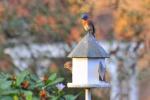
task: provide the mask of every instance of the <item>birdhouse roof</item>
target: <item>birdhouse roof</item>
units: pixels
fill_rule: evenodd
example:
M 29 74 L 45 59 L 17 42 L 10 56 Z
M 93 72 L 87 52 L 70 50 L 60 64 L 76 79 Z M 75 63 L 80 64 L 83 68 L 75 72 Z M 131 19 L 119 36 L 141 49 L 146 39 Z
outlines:
M 108 58 L 109 56 L 103 48 L 98 44 L 96 40 L 93 36 L 92 34 L 88 33 L 86 35 L 77 45 L 68 56 L 68 57 L 73 58 Z

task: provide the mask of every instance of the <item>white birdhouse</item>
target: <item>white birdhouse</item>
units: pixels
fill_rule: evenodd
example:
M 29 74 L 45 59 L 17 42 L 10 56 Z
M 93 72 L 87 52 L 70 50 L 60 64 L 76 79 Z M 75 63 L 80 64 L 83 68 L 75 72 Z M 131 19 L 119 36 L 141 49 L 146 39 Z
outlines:
M 105 63 L 105 58 L 108 58 L 109 56 L 102 47 L 98 44 L 96 40 L 92 35 L 88 33 L 78 44 L 75 48 L 69 55 L 68 57 L 72 58 L 72 83 L 67 83 L 68 87 L 75 87 L 84 88 L 101 87 L 108 87 L 110 86 L 109 83 L 105 82 L 104 80 L 106 68 Z

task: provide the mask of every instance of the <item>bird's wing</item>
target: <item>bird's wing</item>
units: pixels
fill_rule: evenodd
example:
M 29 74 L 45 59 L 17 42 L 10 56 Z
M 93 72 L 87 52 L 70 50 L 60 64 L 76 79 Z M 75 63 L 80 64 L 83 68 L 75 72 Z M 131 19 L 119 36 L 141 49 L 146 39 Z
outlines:
M 89 22 L 90 30 L 91 28 L 93 35 L 95 33 L 95 29 L 94 25 L 92 21 L 89 21 Z
M 89 30 L 88 30 L 95 38 L 95 29 L 94 25 L 92 21 L 90 21 L 88 22 Z

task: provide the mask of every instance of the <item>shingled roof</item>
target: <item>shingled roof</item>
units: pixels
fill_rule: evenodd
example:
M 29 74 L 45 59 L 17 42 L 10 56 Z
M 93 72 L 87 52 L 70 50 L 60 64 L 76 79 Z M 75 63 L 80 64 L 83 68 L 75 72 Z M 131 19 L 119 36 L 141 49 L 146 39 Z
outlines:
M 91 58 L 108 58 L 109 56 L 103 48 L 98 44 L 96 40 L 92 35 L 93 34 L 87 33 L 86 35 L 77 45 L 68 56 L 70 58 L 88 58 L 86 57 Z

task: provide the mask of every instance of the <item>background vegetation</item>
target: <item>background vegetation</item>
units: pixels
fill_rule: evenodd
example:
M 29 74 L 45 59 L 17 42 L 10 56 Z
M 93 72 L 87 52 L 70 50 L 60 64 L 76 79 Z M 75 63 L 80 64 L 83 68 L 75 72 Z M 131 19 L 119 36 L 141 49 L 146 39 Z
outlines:
M 52 88 L 54 89 L 45 89 L 49 93 L 56 91 L 56 93 L 52 93 L 52 96 L 62 98 L 62 99 L 72 92 L 72 97 L 77 97 L 79 90 L 75 91 L 70 89 L 65 88 L 65 90 L 59 91 L 56 86 L 56 84 L 61 83 L 65 84 L 71 80 L 71 73 L 63 68 L 64 62 L 68 60 L 66 57 L 67 55 L 72 49 L 80 40 L 84 35 L 84 31 L 81 25 L 80 20 L 80 15 L 85 12 L 89 13 L 90 17 L 93 21 L 96 28 L 96 38 L 101 42 L 109 46 L 108 52 L 110 53 L 111 57 L 116 59 L 119 84 L 118 88 L 122 89 L 128 86 L 123 84 L 134 84 L 126 82 L 136 73 L 138 77 L 138 81 L 136 86 L 139 90 L 139 98 L 142 100 L 149 100 L 150 87 L 147 85 L 150 81 L 149 77 L 150 54 L 150 12 L 150 0 L 90 0 L 1 0 L 0 4 L 0 68 L 1 72 L 5 72 L 9 73 L 8 75 L 3 73 L 0 76 L 0 98 L 7 94 L 8 98 L 12 97 L 16 100 L 20 100 L 18 95 L 22 95 L 22 100 L 25 95 L 27 100 L 32 100 L 27 98 L 31 98 L 31 95 L 36 98 L 40 98 L 40 93 L 44 87 Z M 96 89 L 92 91 L 94 100 L 98 99 L 102 99 L 107 100 L 112 97 L 108 95 L 111 90 L 102 90 Z M 38 86 L 39 90 L 38 89 L 39 93 L 35 94 L 32 85 L 35 86 L 41 81 L 40 77 L 45 77 L 43 76 L 48 76 L 46 84 L 42 83 Z M 128 93 L 120 92 L 120 98 L 124 98 L 128 97 Z M 25 84 L 30 83 L 29 88 L 24 90 L 21 84 Z M 22 76 L 21 72 L 26 69 L 31 73 L 25 72 L 26 74 Z M 51 76 L 53 78 L 52 82 L 55 82 L 50 87 L 46 85 L 51 84 Z M 107 79 L 110 80 L 114 77 L 109 74 Z M 16 79 L 10 80 L 8 79 L 16 75 Z M 78 99 L 83 99 L 83 94 L 81 93 Z M 51 73 L 58 73 L 57 75 L 62 78 L 56 78 L 55 74 Z M 11 93 L 4 91 L 2 91 L 9 89 Z M 35 80 L 32 78 L 30 74 L 33 74 Z M 124 46 L 125 43 L 128 46 Z M 111 45 L 116 44 L 113 46 Z

